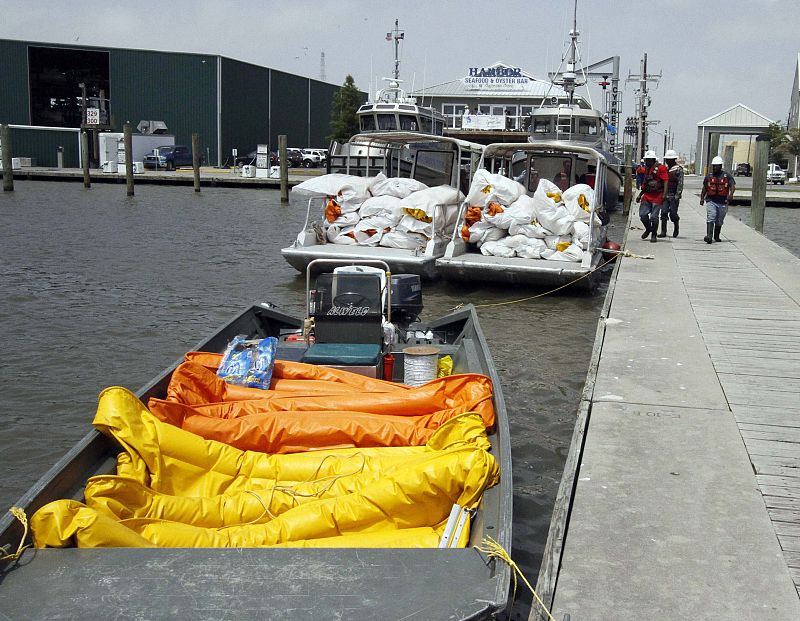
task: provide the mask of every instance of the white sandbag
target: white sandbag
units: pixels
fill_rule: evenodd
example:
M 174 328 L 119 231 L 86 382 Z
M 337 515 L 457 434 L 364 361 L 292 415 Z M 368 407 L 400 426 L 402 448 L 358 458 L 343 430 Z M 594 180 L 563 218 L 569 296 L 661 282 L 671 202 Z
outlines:
M 352 226 L 357 224 L 361 218 L 358 211 L 354 211 L 346 212 L 343 210 L 341 215 L 335 219 L 331 225 L 338 225 L 341 227 Z
M 585 202 L 589 210 L 595 199 L 595 192 L 591 187 L 585 184 L 576 184 L 563 192 L 562 197 L 567 211 L 574 217 L 576 222 L 580 221 L 588 223 L 590 220 L 590 212 L 582 207 L 580 203 Z M 594 226 L 601 226 L 600 218 L 595 214 L 594 221 Z M 580 200 L 581 194 L 584 198 L 584 202 Z
M 541 179 L 533 198 L 534 204 L 534 215 L 540 224 L 554 235 L 569 235 L 572 231 L 575 218 L 566 209 L 563 204 L 558 204 L 554 199 L 547 195 L 548 193 L 560 195 L 560 189 L 554 184 L 545 179 Z
M 429 238 L 432 236 L 432 222 L 427 223 L 419 220 L 409 215 L 403 215 L 398 224 L 396 225 L 395 230 L 399 232 L 412 233 L 423 235 Z
M 533 198 L 528 196 L 527 194 L 523 194 L 505 210 L 509 217 L 512 218 L 513 222 L 520 225 L 526 225 L 531 223 L 534 218 L 534 213 L 535 211 Z
M 544 239 L 544 238 L 551 233 L 543 227 L 535 219 L 529 224 L 520 224 L 514 223 L 508 228 L 509 235 L 514 235 L 523 234 L 530 238 Z
M 484 169 L 478 169 L 475 173 L 466 200 L 468 204 L 484 207 L 491 201 L 495 201 L 505 206 L 512 205 L 525 191 L 524 187 L 516 181 L 498 174 L 493 174 Z
M 571 243 L 572 239 L 571 235 L 550 235 L 544 238 L 544 242 L 547 248 L 554 250 L 557 250 L 557 246 L 560 244 L 564 244 Z
M 391 197 L 403 199 L 415 192 L 426 189 L 427 185 L 414 179 L 395 177 L 376 180 L 371 186 L 371 192 L 374 197 Z
M 427 239 L 421 235 L 413 233 L 408 233 L 395 230 L 384 234 L 381 239 L 379 245 L 384 247 L 404 249 L 423 249 L 427 243 Z
M 454 187 L 447 185 L 440 185 L 415 192 L 402 200 L 401 207 L 406 214 L 419 219 L 422 212 L 428 218 L 432 218 L 436 205 L 457 205 L 464 199 L 463 194 Z
M 350 226 L 342 227 L 332 223 L 328 228 L 326 234 L 328 241 L 335 244 L 348 245 L 354 245 L 357 243 L 354 237 L 347 234 L 354 231 L 355 226 Z
M 529 259 L 537 259 L 541 258 L 541 253 L 547 250 L 545 243 L 542 239 L 534 238 L 526 238 L 527 242 L 523 245 L 519 245 L 514 249 L 516 256 Z
M 479 221 L 470 226 L 469 231 L 469 243 L 477 244 L 479 248 L 484 243 L 490 241 L 496 241 L 506 236 L 507 232 L 492 225 L 492 224 L 485 221 Z
M 377 246 L 385 233 L 389 232 L 392 228 L 391 221 L 387 218 L 380 216 L 372 216 L 361 220 L 355 225 L 354 234 L 358 245 Z
M 370 196 L 369 189 L 372 184 L 386 179 L 382 172 L 374 177 L 364 177 L 339 173 L 332 173 L 311 178 L 293 187 L 292 191 L 302 193 L 320 196 L 336 196 L 339 203 L 359 197 L 361 202 Z
M 484 213 L 483 219 L 498 228 L 508 230 L 510 225 L 514 223 L 514 219 L 508 213 L 506 208 L 503 212 L 496 213 L 495 215 L 489 215 L 488 212 Z
M 362 203 L 359 212 L 362 218 L 374 216 L 390 217 L 395 220 L 395 224 L 399 221 L 403 214 L 402 212 L 401 199 L 396 196 L 380 196 L 370 197 Z
M 590 226 L 586 222 L 580 221 L 576 221 L 573 226 L 572 241 L 575 244 L 579 246 L 584 250 L 588 248 Z
M 514 248 L 518 246 L 525 245 L 527 244 L 529 238 L 523 235 L 519 235 L 511 236 L 510 235 L 505 237 L 497 242 L 510 248 Z
M 487 241 L 480 246 L 480 250 L 483 255 L 490 256 L 496 256 L 506 258 L 510 258 L 514 256 L 514 250 L 507 246 L 502 245 L 499 241 Z
M 561 261 L 580 262 L 583 258 L 583 250 L 572 244 L 562 251 L 552 250 L 548 248 L 541 253 L 542 258 L 554 261 Z

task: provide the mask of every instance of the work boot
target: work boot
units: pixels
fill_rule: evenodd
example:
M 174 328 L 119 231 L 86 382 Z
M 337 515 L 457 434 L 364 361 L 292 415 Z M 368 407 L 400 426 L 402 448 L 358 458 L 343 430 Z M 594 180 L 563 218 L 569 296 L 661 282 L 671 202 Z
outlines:
M 678 237 L 679 231 L 679 219 L 677 216 L 673 223 L 674 227 L 673 233 L 672 236 L 674 238 Z
M 714 228 L 714 238 L 713 236 L 714 241 L 719 242 L 721 241 L 720 236 L 722 225 L 715 225 Z
M 658 237 L 663 238 L 667 236 L 667 220 L 662 218 L 661 223 L 661 229 L 659 235 L 658 233 Z
M 655 243 L 657 241 L 658 221 L 659 220 L 654 220 L 651 224 L 651 235 L 650 239 L 651 243 Z
M 714 228 L 714 223 L 707 223 L 707 233 L 705 237 L 704 236 L 704 241 L 708 244 L 712 244 L 712 236 Z
M 651 227 L 650 226 L 650 222 L 651 221 L 642 219 L 642 222 L 645 228 L 645 229 L 642 235 L 641 234 L 641 239 L 646 239 L 650 234 Z

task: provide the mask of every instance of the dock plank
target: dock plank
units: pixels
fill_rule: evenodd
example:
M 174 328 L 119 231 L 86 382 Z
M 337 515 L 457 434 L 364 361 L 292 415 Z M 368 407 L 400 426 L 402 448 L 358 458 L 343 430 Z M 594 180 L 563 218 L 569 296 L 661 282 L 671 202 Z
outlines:
M 800 260 L 736 220 L 725 227 L 725 242 L 711 246 L 699 242 L 705 230 L 705 212 L 694 196 L 682 206 L 682 237 L 654 247 L 630 235 L 625 243 L 629 250 L 656 254 L 653 262 L 624 261 L 615 282 L 613 315 L 623 321 L 606 332 L 592 406 L 580 468 L 576 474 L 574 499 L 553 606 L 554 618 L 637 620 L 649 618 L 689 618 L 701 610 L 703 618 L 800 619 L 800 290 Z M 659 377 L 672 368 L 680 375 L 671 388 L 654 389 L 641 380 L 642 367 Z M 737 547 L 729 549 L 709 527 L 724 516 L 727 528 L 738 529 Z M 692 478 L 700 476 L 705 455 L 712 459 L 718 479 L 711 488 Z M 708 430 L 701 425 L 715 426 L 715 434 L 699 446 L 689 468 L 686 455 Z M 670 312 L 654 330 L 649 313 L 668 303 Z M 736 579 L 733 574 L 751 561 L 759 554 L 758 569 Z M 722 405 L 697 389 L 724 392 Z M 661 332 L 682 336 L 682 345 L 659 337 Z M 692 542 L 686 559 L 674 556 L 685 542 Z M 696 418 L 701 398 L 705 412 L 703 422 Z M 681 518 L 680 537 L 672 529 Z M 772 574 L 768 582 L 763 579 L 766 566 Z M 690 503 L 702 497 L 702 509 Z M 696 401 L 685 402 L 688 391 Z M 746 515 L 750 527 L 741 529 Z M 682 435 L 695 425 L 694 434 Z

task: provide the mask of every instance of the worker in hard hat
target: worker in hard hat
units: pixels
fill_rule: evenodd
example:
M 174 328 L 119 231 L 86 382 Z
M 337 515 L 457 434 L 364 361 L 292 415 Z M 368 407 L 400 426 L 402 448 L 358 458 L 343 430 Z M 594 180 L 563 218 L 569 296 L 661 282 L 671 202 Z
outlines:
M 712 159 L 712 171 L 704 178 L 700 198 L 700 206 L 707 202 L 707 227 L 704 239 L 706 243 L 711 244 L 713 235 L 713 241 L 721 242 L 720 233 L 728 207 L 735 190 L 735 181 L 733 177 L 723 170 L 723 159 L 717 156 Z
M 662 206 L 660 215 L 661 221 L 661 228 L 658 237 L 666 237 L 667 233 L 667 220 L 669 219 L 673 224 L 673 230 L 672 237 L 677 237 L 679 232 L 679 223 L 678 208 L 682 193 L 684 180 L 684 173 L 683 169 L 677 162 L 677 153 L 670 149 L 664 154 L 664 163 L 668 170 L 669 179 L 667 192 L 665 201 Z
M 636 199 L 640 204 L 639 216 L 645 228 L 642 239 L 646 239 L 649 234 L 651 242 L 656 243 L 659 217 L 662 205 L 665 201 L 668 187 L 669 175 L 666 166 L 657 162 L 655 151 L 649 150 L 644 153 L 645 169 L 645 174 L 641 189 Z

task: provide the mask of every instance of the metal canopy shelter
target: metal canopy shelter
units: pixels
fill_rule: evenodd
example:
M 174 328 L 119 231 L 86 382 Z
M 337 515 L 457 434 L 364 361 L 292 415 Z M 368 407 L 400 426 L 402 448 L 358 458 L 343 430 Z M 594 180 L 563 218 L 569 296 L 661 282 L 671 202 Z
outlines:
M 773 121 L 748 107 L 740 103 L 703 120 L 697 124 L 698 130 L 697 136 L 696 163 L 695 169 L 698 174 L 705 174 L 712 158 L 718 155 L 719 136 L 726 134 L 753 135 L 763 134 Z

